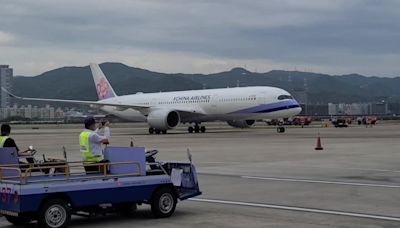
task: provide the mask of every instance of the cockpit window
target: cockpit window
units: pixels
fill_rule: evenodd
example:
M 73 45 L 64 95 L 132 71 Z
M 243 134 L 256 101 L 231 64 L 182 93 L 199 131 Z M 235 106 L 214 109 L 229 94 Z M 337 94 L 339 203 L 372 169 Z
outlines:
M 293 97 L 289 95 L 280 95 L 279 97 L 278 95 L 278 100 L 293 99 Z

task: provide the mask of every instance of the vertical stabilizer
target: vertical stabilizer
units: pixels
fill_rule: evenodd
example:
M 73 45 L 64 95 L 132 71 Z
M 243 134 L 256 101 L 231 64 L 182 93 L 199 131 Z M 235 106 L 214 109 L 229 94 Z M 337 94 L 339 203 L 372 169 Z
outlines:
M 111 85 L 100 68 L 98 64 L 92 63 L 91 62 L 90 67 L 95 85 L 99 101 L 100 100 L 111 98 L 117 96 L 113 89 Z

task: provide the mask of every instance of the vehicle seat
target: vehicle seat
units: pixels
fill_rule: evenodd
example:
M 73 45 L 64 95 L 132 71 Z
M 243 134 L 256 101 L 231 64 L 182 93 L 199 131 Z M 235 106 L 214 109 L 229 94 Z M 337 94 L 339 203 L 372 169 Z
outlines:
M 16 148 L 10 147 L 3 147 L 5 148 L 0 148 L 0 166 L 7 167 L 11 167 L 18 168 L 19 166 L 19 160 L 17 154 Z M 2 172 L 2 176 L 5 177 L 17 176 L 19 175 L 18 171 L 14 170 L 1 170 Z

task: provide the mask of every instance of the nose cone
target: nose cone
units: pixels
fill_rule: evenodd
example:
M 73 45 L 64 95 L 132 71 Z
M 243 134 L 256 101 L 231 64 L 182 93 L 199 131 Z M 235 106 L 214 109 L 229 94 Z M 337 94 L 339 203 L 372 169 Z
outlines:
M 293 116 L 295 116 L 301 113 L 302 109 L 300 105 L 297 101 L 293 99 L 293 100 L 297 107 L 294 107 L 292 110 Z
M 301 113 L 302 109 L 301 107 L 297 107 L 299 108 L 294 108 L 293 111 L 293 116 L 295 116 Z

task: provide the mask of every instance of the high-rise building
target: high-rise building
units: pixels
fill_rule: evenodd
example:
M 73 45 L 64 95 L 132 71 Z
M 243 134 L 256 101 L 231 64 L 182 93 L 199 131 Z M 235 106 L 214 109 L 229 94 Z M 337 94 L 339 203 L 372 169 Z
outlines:
M 0 87 L 3 87 L 9 91 L 13 90 L 12 89 L 13 69 L 11 68 L 7 65 L 0 65 Z M 1 90 L 0 95 L 0 107 L 2 108 L 9 107 L 11 104 L 11 99 L 5 92 Z

